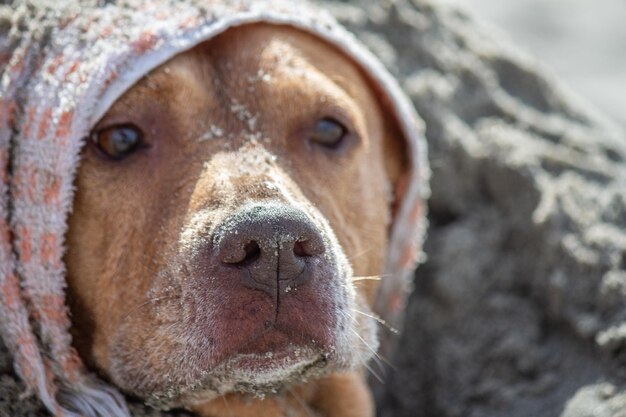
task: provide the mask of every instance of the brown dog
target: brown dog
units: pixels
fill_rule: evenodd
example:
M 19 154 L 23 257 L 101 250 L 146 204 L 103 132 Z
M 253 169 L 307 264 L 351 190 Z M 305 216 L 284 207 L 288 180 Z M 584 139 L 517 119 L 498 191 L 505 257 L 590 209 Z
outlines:
M 377 95 L 355 64 L 323 41 L 292 28 L 263 24 L 237 27 L 178 56 L 152 72 L 119 99 L 94 128 L 81 163 L 67 243 L 68 282 L 76 345 L 85 360 L 125 391 L 158 405 L 192 407 L 200 416 L 319 416 L 364 417 L 373 415 L 373 407 L 361 369 L 377 347 L 375 328 L 368 309 L 377 287 L 375 281 L 357 279 L 382 273 L 392 206 L 391 192 L 403 169 L 402 143 L 396 128 L 377 105 Z

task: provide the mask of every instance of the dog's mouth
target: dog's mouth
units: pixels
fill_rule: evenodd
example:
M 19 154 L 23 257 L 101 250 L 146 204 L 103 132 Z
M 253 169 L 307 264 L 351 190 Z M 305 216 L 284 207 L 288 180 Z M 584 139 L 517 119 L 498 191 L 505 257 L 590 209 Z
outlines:
M 334 337 L 327 335 L 326 340 L 322 340 L 312 332 L 305 332 L 301 330 L 296 333 L 293 328 L 278 324 L 266 325 L 266 329 L 251 337 L 228 354 L 214 368 L 214 373 L 221 373 L 232 376 L 234 380 L 248 381 L 253 386 L 257 386 L 263 382 L 274 384 L 291 379 L 295 376 L 307 377 L 311 370 L 307 368 L 314 364 L 316 369 L 323 369 L 327 363 L 333 361 L 336 355 L 336 350 L 334 346 Z
M 228 375 L 232 382 L 232 391 L 257 396 L 262 396 L 269 393 L 276 393 L 288 384 L 296 382 L 302 382 L 314 376 L 322 374 L 332 358 L 332 353 L 324 352 L 314 347 L 288 342 L 283 346 L 257 353 L 238 353 L 217 368 L 216 372 Z M 269 337 L 275 336 L 270 331 Z
M 236 351 L 234 356 L 250 355 L 263 356 L 268 360 L 277 359 L 300 346 L 308 347 L 314 350 L 328 354 L 332 351 L 332 347 L 330 347 L 326 344 L 322 344 L 308 335 L 294 335 L 288 330 L 283 330 L 276 325 L 266 326 L 269 328 L 259 334 L 252 337 L 239 348 Z
M 148 403 L 152 406 L 165 409 L 182 404 L 191 405 L 204 402 L 222 394 L 237 393 L 257 398 L 263 398 L 268 395 L 274 395 L 295 384 L 299 384 L 326 374 L 333 360 L 334 352 L 327 352 L 311 344 L 295 343 L 293 339 L 278 330 L 272 329 L 252 339 L 240 349 L 214 367 L 208 375 L 186 385 L 171 386 L 168 392 L 161 392 L 148 399 Z
M 259 357 L 255 355 L 241 355 L 229 362 L 225 368 L 232 377 L 235 382 L 231 391 L 262 398 L 266 395 L 270 395 L 278 393 L 293 383 L 301 383 L 325 373 L 324 370 L 328 363 L 328 357 L 303 348 L 296 348 L 280 355 L 269 352 Z

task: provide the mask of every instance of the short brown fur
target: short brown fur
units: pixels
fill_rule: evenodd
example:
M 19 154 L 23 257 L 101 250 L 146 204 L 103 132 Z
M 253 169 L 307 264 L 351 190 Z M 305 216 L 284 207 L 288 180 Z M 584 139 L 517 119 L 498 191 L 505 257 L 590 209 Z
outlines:
M 150 146 L 121 161 L 106 160 L 92 144 L 86 146 L 77 180 L 77 192 L 70 222 L 67 257 L 69 292 L 75 344 L 89 364 L 127 391 L 135 394 L 132 371 L 125 376 L 116 363 L 123 361 L 130 370 L 144 355 L 161 371 L 167 364 L 158 363 L 176 348 L 168 339 L 161 345 L 145 345 L 144 339 L 160 321 L 177 318 L 177 304 L 164 304 L 156 317 L 149 299 L 169 297 L 158 277 L 160 270 L 177 256 L 173 247 L 192 214 L 208 207 L 235 207 L 245 199 L 263 199 L 265 190 L 255 185 L 267 179 L 264 175 L 237 175 L 224 190 L 217 179 L 220 172 L 236 170 L 236 163 L 246 164 L 240 155 L 266 152 L 276 158 L 271 170 L 272 182 L 277 174 L 290 192 L 313 203 L 330 224 L 357 277 L 382 274 L 392 203 L 389 195 L 403 170 L 402 144 L 393 121 L 380 108 L 375 91 L 354 63 L 319 39 L 292 28 L 261 24 L 235 28 L 178 56 L 150 73 L 116 102 L 95 128 L 131 121 L 144 129 Z M 372 417 L 373 408 L 362 371 L 333 374 L 261 399 L 233 393 L 206 401 L 180 405 L 192 407 L 200 416 L 275 417 L 285 416 Z M 348 151 L 331 155 L 304 143 L 303 136 L 311 122 L 328 114 L 347 119 L 360 137 Z M 353 284 L 372 302 L 377 282 L 364 279 Z M 198 140 L 214 125 L 223 130 L 220 137 Z M 250 113 L 237 115 L 236 105 L 240 105 Z M 160 379 L 163 375 L 147 373 L 146 378 Z M 124 348 L 113 345 L 124 339 Z

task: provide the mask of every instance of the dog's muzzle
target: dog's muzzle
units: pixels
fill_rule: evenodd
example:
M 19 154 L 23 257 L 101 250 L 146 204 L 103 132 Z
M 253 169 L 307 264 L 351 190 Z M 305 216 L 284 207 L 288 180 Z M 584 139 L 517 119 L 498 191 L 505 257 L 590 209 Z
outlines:
M 186 281 L 188 304 L 195 306 L 191 316 L 205 338 L 212 341 L 216 360 L 225 360 L 241 354 L 277 354 L 299 347 L 310 349 L 326 357 L 333 357 L 339 335 L 348 324 L 340 312 L 347 311 L 350 299 L 346 289 L 348 275 L 344 264 L 338 261 L 338 247 L 328 236 L 332 231 L 300 208 L 275 200 L 263 200 L 245 204 L 235 209 L 211 228 L 211 235 L 193 240 L 193 261 L 189 266 L 191 280 Z

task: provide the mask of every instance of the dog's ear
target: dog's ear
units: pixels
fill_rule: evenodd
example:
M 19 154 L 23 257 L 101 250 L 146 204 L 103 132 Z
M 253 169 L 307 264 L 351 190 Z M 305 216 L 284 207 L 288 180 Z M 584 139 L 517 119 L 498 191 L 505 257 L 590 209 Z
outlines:
M 385 125 L 384 135 L 383 154 L 386 174 L 388 179 L 392 195 L 390 201 L 390 207 L 392 219 L 396 216 L 401 202 L 410 178 L 410 171 L 407 147 L 407 140 L 403 135 L 396 119 L 394 115 L 387 111 L 383 113 Z
M 411 163 L 411 145 L 403 130 L 395 112 L 383 109 L 383 114 L 385 126 L 384 134 L 383 153 L 385 168 L 391 195 L 389 206 L 391 220 L 388 231 L 389 238 L 385 274 L 392 274 L 383 276 L 377 291 L 376 300 L 373 307 L 376 314 L 388 324 L 389 329 L 380 332 L 380 354 L 389 355 L 393 349 L 395 331 L 401 329 L 402 325 L 403 308 L 411 290 L 412 276 L 398 275 L 393 263 L 397 261 L 398 253 L 398 249 L 407 250 L 408 248 L 398 244 L 398 222 L 405 224 L 407 220 L 406 209 L 407 197 L 410 192 L 409 188 L 414 178 L 414 167 Z M 413 250 L 408 250 L 409 255 L 413 255 Z

